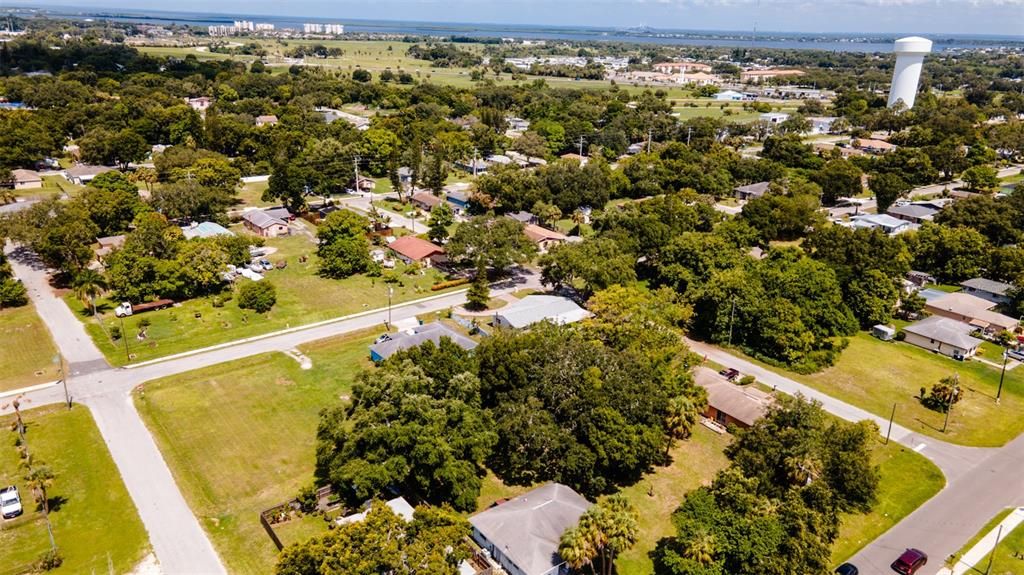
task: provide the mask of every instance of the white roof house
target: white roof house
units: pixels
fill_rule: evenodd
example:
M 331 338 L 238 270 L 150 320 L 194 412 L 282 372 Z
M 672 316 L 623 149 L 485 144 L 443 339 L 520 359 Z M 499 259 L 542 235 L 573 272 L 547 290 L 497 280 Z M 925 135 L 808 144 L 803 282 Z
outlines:
M 385 505 L 391 509 L 396 514 L 407 522 L 413 521 L 414 509 L 403 497 L 398 497 L 386 502 Z M 343 525 L 363 521 L 369 512 L 369 507 L 365 511 L 337 519 L 336 524 Z
M 913 229 L 914 225 L 909 222 L 884 214 L 864 214 L 866 215 L 855 216 L 851 218 L 851 227 L 856 228 L 880 229 L 890 235 L 895 235 Z
M 568 298 L 549 295 L 530 295 L 519 301 L 497 311 L 494 317 L 495 326 L 521 329 L 546 320 L 559 325 L 572 323 L 585 319 L 592 314 Z
M 559 541 L 563 533 L 577 524 L 581 516 L 591 507 L 591 503 L 567 486 L 555 483 L 549 483 L 508 501 L 501 503 L 470 517 L 473 539 L 483 548 L 509 573 L 519 575 L 554 575 L 563 572 L 564 561 L 558 554 Z

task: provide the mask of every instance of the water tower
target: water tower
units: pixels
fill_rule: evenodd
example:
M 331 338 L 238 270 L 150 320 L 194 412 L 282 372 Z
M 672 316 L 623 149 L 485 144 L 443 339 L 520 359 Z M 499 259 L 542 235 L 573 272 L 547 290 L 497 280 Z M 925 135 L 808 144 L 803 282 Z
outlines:
M 888 101 L 888 107 L 893 107 L 897 101 L 902 100 L 908 109 L 913 107 L 915 100 L 924 58 L 931 51 L 932 43 L 929 39 L 918 37 L 909 37 L 896 40 L 894 46 L 896 61 Z

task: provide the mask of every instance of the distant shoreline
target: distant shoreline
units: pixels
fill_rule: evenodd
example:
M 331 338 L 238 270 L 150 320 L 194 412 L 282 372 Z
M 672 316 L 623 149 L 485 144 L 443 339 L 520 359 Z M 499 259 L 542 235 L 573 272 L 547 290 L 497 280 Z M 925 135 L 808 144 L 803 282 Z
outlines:
M 458 36 L 483 39 L 504 38 L 559 41 L 646 43 L 650 44 L 745 48 L 820 50 L 842 52 L 891 52 L 892 41 L 905 34 L 813 33 L 758 31 L 756 37 L 749 31 L 655 29 L 647 27 L 631 28 L 611 28 L 583 26 L 431 22 L 248 14 L 215 13 L 93 7 L 50 6 L 43 7 L 8 6 L 0 12 L 23 17 L 42 16 L 53 18 L 110 20 L 121 22 L 199 26 L 223 24 L 242 19 L 271 23 L 280 28 L 300 29 L 305 22 L 342 23 L 350 34 L 382 34 L 420 36 Z M 933 34 L 934 50 L 1010 48 L 1024 50 L 1024 36 L 969 34 Z

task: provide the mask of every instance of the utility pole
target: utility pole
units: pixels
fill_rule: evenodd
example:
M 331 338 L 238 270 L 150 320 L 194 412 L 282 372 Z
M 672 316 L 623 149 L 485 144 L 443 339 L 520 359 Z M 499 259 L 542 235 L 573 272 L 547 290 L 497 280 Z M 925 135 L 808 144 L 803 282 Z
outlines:
M 653 130 L 649 128 L 648 132 L 647 145 L 647 153 L 651 153 L 652 138 Z
M 989 575 L 991 571 L 994 555 L 1000 541 L 1003 528 L 1003 524 L 1001 522 L 998 528 L 997 535 L 995 543 L 990 553 L 989 560 L 985 573 L 985 575 Z
M 945 417 L 942 432 L 945 433 L 947 429 L 949 419 L 952 408 L 959 394 L 959 382 L 958 373 L 954 375 L 954 381 L 952 389 L 947 400 Z
M 130 363 L 131 360 L 130 355 L 128 340 L 128 335 L 125 329 L 124 324 L 123 316 L 120 317 L 121 335 L 124 342 L 126 355 L 126 361 Z
M 1000 404 L 1001 392 L 1003 386 L 1006 369 L 1008 361 L 1008 352 L 1004 348 L 1003 355 L 1003 361 L 1000 378 L 999 385 L 997 391 L 996 402 L 998 406 L 999 402 Z
M 69 410 L 72 408 L 72 404 L 67 385 L 67 374 L 64 368 L 64 362 L 62 353 L 58 352 L 56 357 L 58 365 L 58 370 L 60 381 L 63 385 L 66 403 Z
M 687 131 L 687 145 L 689 146 L 691 141 L 692 131 L 692 126 L 688 126 Z
M 735 296 L 732 300 L 729 328 L 729 333 L 728 344 L 731 346 L 733 335 L 733 327 L 735 307 Z
M 472 174 L 475 178 L 477 175 L 477 158 L 478 152 L 477 148 L 473 148 L 472 170 Z
M 354 172 L 355 176 L 354 188 L 356 192 L 361 192 L 360 184 L 359 167 L 360 157 L 357 155 L 353 157 Z M 372 193 L 371 192 L 370 201 L 371 207 L 373 200 Z
M 582 135 L 581 135 L 578 142 L 579 154 L 582 159 L 583 155 L 583 149 L 584 139 Z
M 890 437 L 893 425 L 893 422 L 896 409 L 896 403 L 894 403 L 889 421 L 888 429 L 886 435 L 885 442 L 886 446 L 889 442 Z
M 392 305 L 393 287 L 388 285 L 388 328 L 390 331 L 392 323 Z

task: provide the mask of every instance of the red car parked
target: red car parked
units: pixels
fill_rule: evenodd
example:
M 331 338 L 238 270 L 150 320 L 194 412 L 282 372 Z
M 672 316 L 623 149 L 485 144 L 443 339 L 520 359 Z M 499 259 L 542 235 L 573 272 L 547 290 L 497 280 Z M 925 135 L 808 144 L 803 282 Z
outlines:
M 892 563 L 891 568 L 897 572 L 906 575 L 913 575 L 923 566 L 927 563 L 927 555 L 922 551 L 912 548 L 905 550 L 901 556 L 896 561 Z

